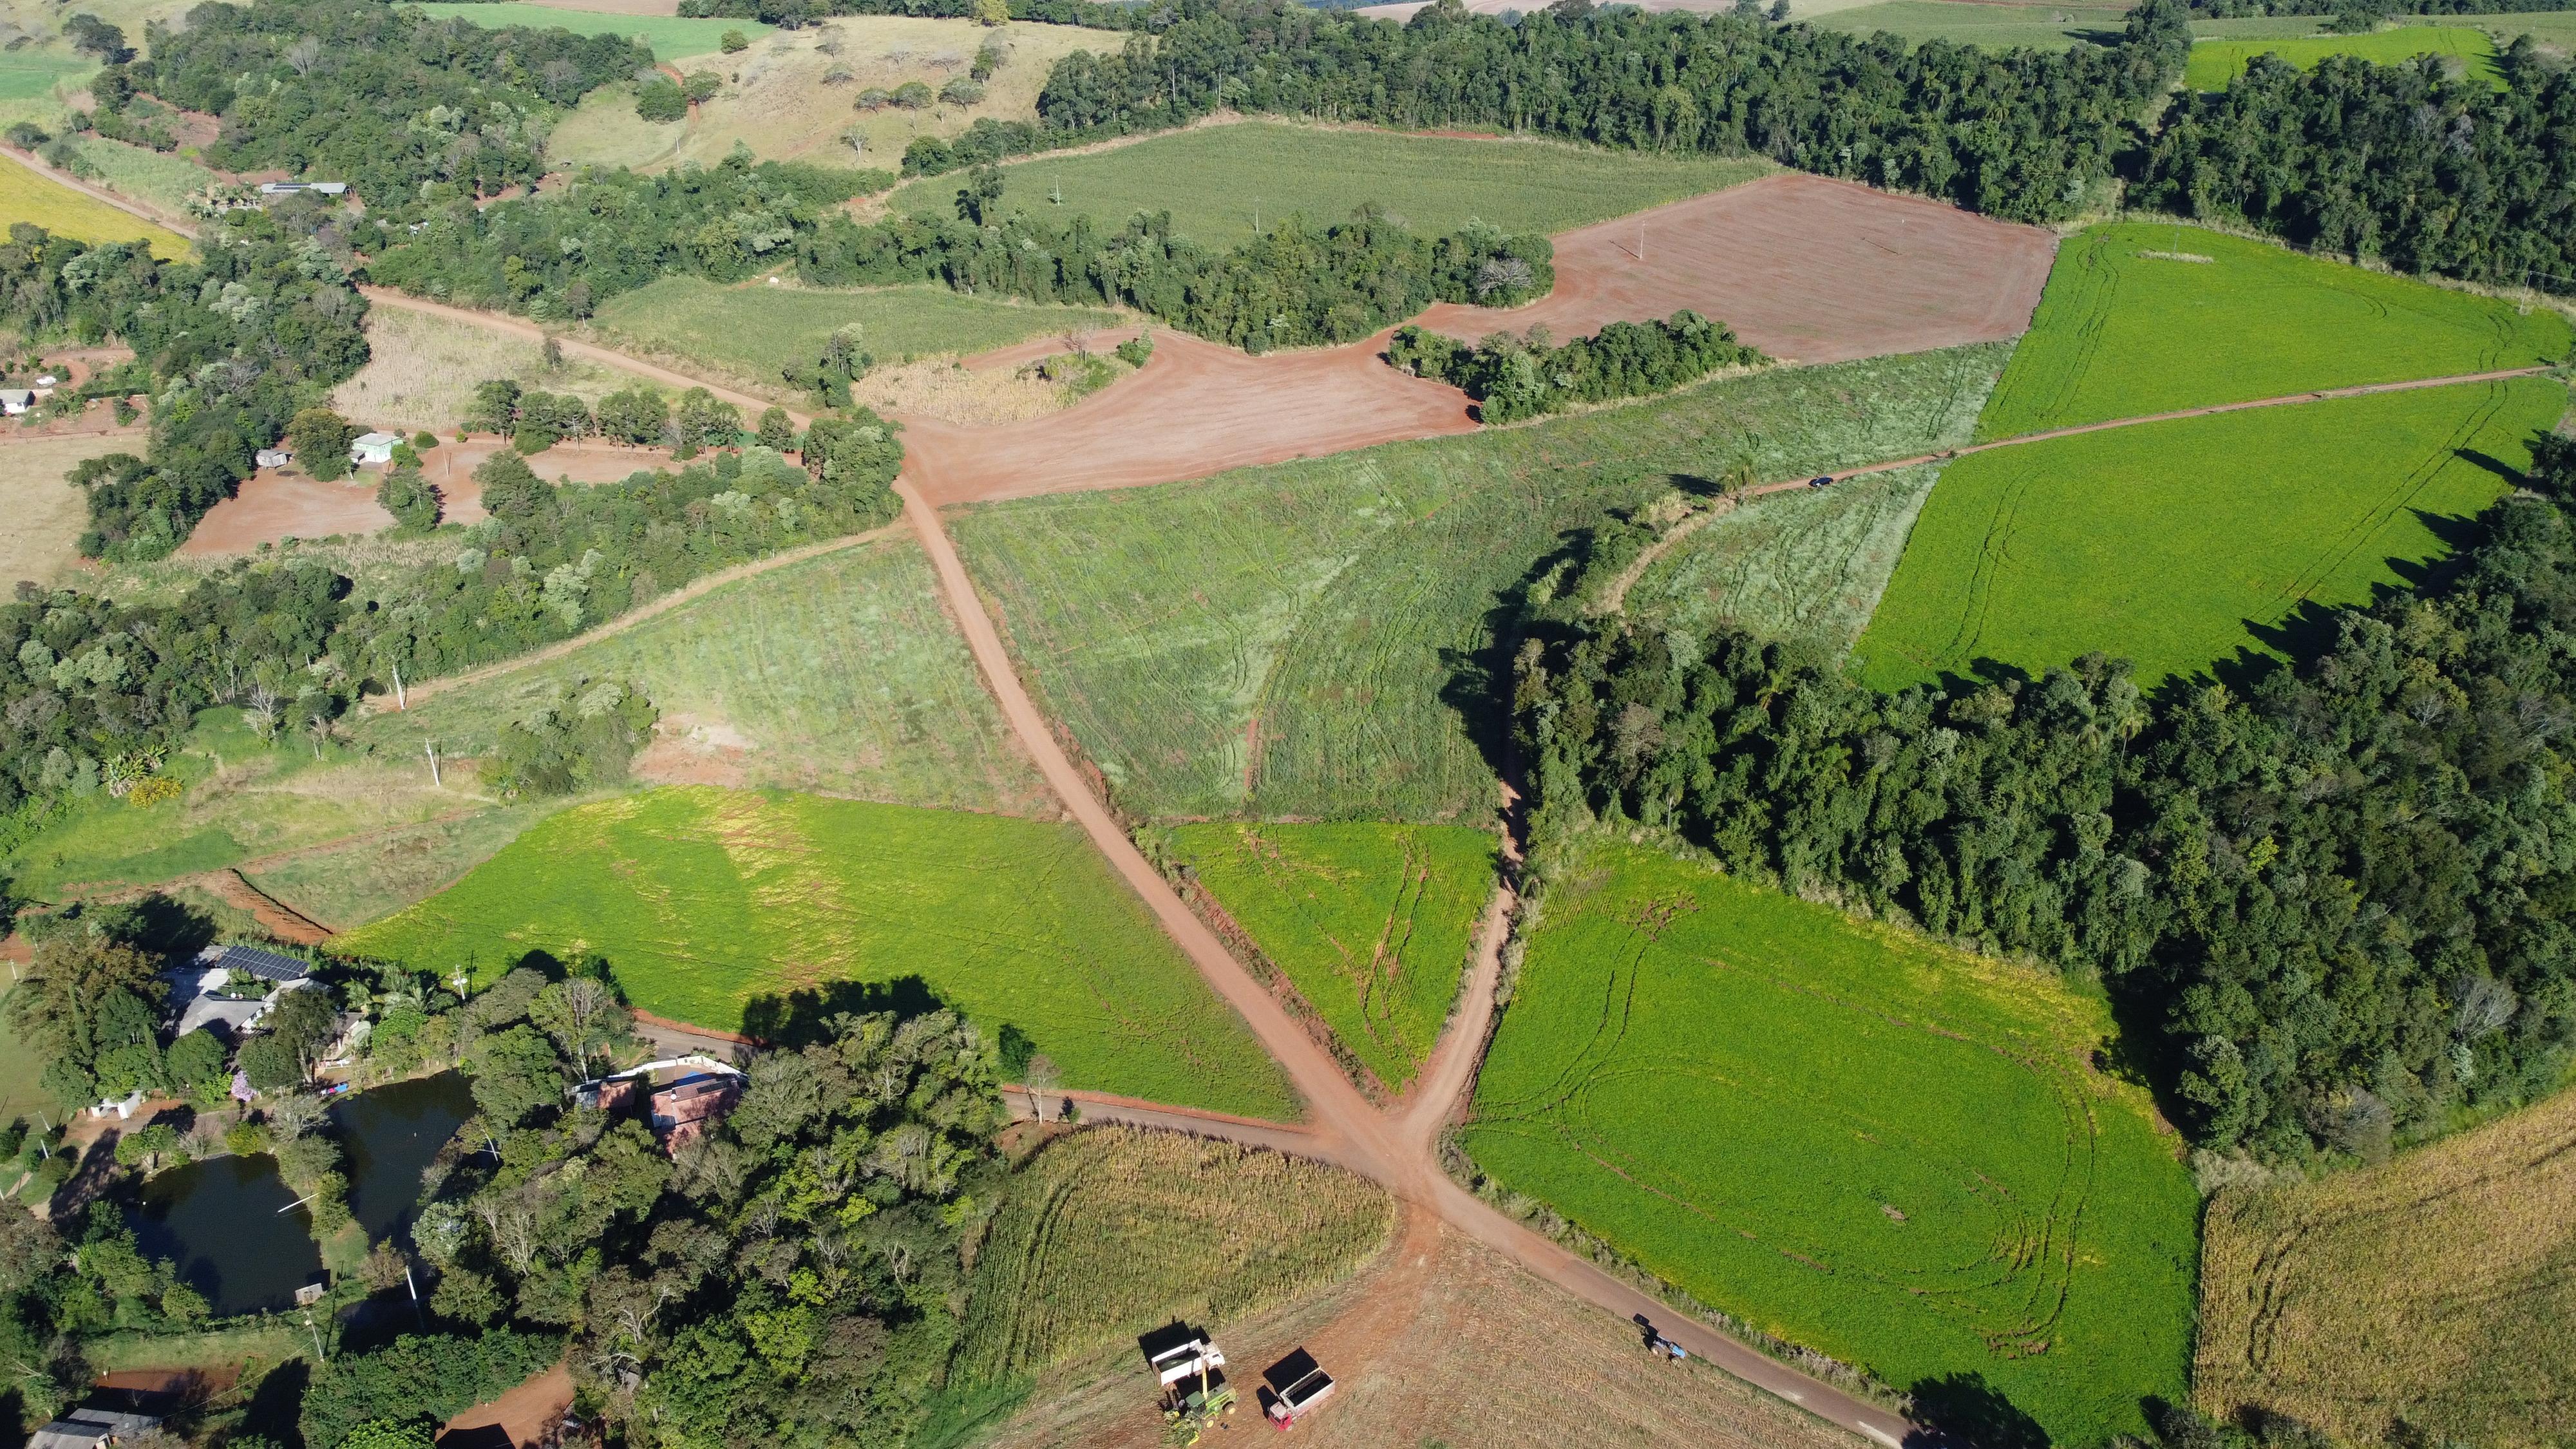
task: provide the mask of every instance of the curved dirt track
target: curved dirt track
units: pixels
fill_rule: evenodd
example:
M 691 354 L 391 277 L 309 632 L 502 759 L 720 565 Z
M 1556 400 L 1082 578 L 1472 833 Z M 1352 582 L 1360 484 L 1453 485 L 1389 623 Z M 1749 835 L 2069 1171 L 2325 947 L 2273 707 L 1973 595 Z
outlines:
M 1555 236 L 1557 281 L 1549 296 L 1509 311 L 1438 303 L 1420 317 L 1421 324 L 1466 340 L 1543 325 L 1559 340 L 1593 332 L 1608 321 L 1658 319 L 1684 307 L 1731 326 L 1740 339 L 1779 359 L 1815 364 L 2015 337 L 2026 331 L 2055 255 L 2057 237 L 2048 231 L 1974 215 L 1946 204 L 1802 173 L 1784 173 Z
M 1444 384 L 1403 376 L 1379 360 L 1386 334 L 1344 347 L 1256 357 L 1184 333 L 1158 331 L 1153 355 L 1142 370 L 1064 412 L 1001 426 L 975 427 L 905 417 L 906 473 L 933 506 L 1187 480 L 1237 468 L 1346 451 L 1392 441 L 1473 431 L 1465 394 Z M 996 366 L 1061 349 L 1044 342 L 999 350 L 974 361 Z

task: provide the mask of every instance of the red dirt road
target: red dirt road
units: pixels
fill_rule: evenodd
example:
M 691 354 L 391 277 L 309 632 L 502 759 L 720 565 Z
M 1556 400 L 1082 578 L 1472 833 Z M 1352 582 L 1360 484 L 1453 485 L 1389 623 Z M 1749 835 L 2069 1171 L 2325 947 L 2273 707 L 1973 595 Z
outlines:
M 1557 284 L 1548 297 L 1510 311 L 1436 303 L 1420 323 L 1466 340 L 1543 324 L 1560 342 L 1614 320 L 1644 321 L 1685 307 L 1730 325 L 1740 339 L 1777 358 L 1815 364 L 2009 338 L 2026 331 L 2055 254 L 2056 237 L 2040 229 L 1980 217 L 1937 202 L 1800 173 L 1785 173 L 1555 237 Z
M 1338 348 L 1256 357 L 1185 334 L 1160 330 L 1146 368 L 1065 412 L 994 427 L 970 427 L 917 418 L 904 418 L 905 471 L 932 506 L 1186 480 L 1237 468 L 1347 451 L 1390 441 L 1473 431 L 1465 394 L 1447 385 L 1400 376 L 1379 359 L 1384 336 Z M 1027 347 L 989 355 L 1005 361 Z M 1049 339 L 1037 355 L 1062 349 Z

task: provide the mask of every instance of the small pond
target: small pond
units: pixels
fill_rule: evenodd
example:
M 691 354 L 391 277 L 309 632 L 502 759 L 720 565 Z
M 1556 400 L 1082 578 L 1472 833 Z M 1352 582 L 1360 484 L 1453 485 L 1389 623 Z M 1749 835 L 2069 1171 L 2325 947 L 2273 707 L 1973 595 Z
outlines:
M 206 1296 L 217 1315 L 291 1308 L 295 1291 L 321 1270 L 304 1211 L 283 1211 L 296 1197 L 281 1180 L 273 1156 L 217 1158 L 161 1173 L 146 1183 L 130 1218 L 144 1254 L 174 1260 L 181 1278 Z M 351 1210 L 372 1242 L 405 1228 L 421 1189 L 421 1172 L 473 1109 L 470 1088 L 456 1073 L 384 1086 L 343 1100 L 331 1110 L 333 1134 L 342 1148 Z

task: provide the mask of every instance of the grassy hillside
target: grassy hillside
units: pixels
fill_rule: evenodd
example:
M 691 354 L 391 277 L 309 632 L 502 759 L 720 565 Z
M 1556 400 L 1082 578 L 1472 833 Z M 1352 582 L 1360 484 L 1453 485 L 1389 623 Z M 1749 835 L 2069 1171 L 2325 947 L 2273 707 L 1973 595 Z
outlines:
M 1494 655 L 1497 613 L 1538 563 L 1614 508 L 1639 508 L 1678 489 L 1707 492 L 1739 456 L 1770 478 L 1936 449 L 1962 441 L 2006 350 L 1982 346 L 1734 378 L 1653 402 L 1530 426 L 1398 445 L 1142 490 L 1062 495 L 979 507 L 955 514 L 954 530 L 971 572 L 996 601 L 1032 685 L 1106 773 L 1125 807 L 1158 818 L 1474 819 L 1496 804 L 1489 721 L 1508 659 Z
M 1682 536 L 1631 585 L 1624 602 L 1629 616 L 1676 642 L 1700 640 L 1720 626 L 1742 627 L 1770 637 L 1803 639 L 1834 655 L 1849 649 L 1870 621 L 1940 468 L 1926 465 L 1854 478 L 1828 489 L 1796 491 L 1761 497 Z
M 1546 893 L 1511 1002 L 1479 1079 L 1466 1148 L 1504 1186 L 1537 1198 L 1714 1306 L 1933 1399 L 1974 1376 L 2045 1431 L 1992 1442 L 2092 1445 L 2140 1427 L 2142 1397 L 2180 1401 L 2188 1384 L 2197 1194 L 2143 1094 L 2089 1068 L 2111 1030 L 2106 1008 L 2038 973 L 1956 953 L 1652 853 L 1605 843 L 1569 862 Z
M 411 7 L 437 19 L 461 19 L 485 29 L 524 27 L 539 29 L 560 28 L 582 35 L 612 34 L 644 41 L 658 62 L 714 54 L 725 31 L 739 31 L 754 41 L 772 32 L 775 27 L 748 19 L 692 18 L 600 12 L 523 3 L 519 0 L 473 0 L 469 3 L 450 3 L 446 0 L 414 0 Z
M 1980 438 L 2002 437 L 2068 425 L 2367 383 L 2457 375 L 2558 362 L 2576 339 L 2565 317 L 2543 308 L 2519 314 L 2512 304 L 2292 253 L 2280 247 L 2173 223 L 2131 222 L 2094 227 L 2062 245 L 2036 314 L 1977 428 Z
M 1868 682 L 1891 689 L 1992 660 L 2033 673 L 2096 649 L 2135 660 L 2141 685 L 2205 670 L 2242 652 L 2281 654 L 2287 625 L 2306 608 L 2368 601 L 2379 590 L 2418 583 L 2427 563 L 2446 556 L 2466 522 L 2513 485 L 2534 432 L 2554 425 L 2569 401 L 2566 386 L 2545 377 L 2350 398 L 2144 425 L 1976 453 L 1952 462 L 1926 505 L 1858 652 Z
M 1306 127 L 1263 121 L 1194 129 L 1082 155 L 1033 159 L 1005 166 L 1005 205 L 1052 215 L 1082 211 L 1113 231 L 1137 212 L 1171 211 L 1175 230 L 1213 247 L 1232 246 L 1294 211 L 1322 225 L 1342 221 L 1364 204 L 1379 204 L 1424 233 L 1447 232 L 1475 218 L 1514 232 L 1555 232 L 1743 182 L 1772 168 L 1765 163 L 1703 156 L 1592 150 L 1541 142 L 1496 141 Z M 895 192 L 895 209 L 949 213 L 960 177 L 921 179 Z
M 2423 55 L 2438 55 L 2458 61 L 2470 74 L 2501 90 L 2504 82 L 2495 65 L 2496 45 L 2485 30 L 2465 24 L 2411 25 L 2361 34 L 2275 39 L 2199 39 L 2193 47 L 2185 70 L 2185 84 L 2197 90 L 2223 91 L 2232 80 L 2243 73 L 2255 55 L 2269 53 L 2300 69 L 2312 69 L 2327 56 L 2344 55 L 2383 65 L 2401 64 Z
M 699 278 L 673 276 L 618 296 L 602 306 L 594 322 L 611 336 L 726 370 L 779 391 L 785 387 L 780 370 L 791 363 L 812 364 L 830 335 L 843 327 L 858 327 L 860 346 L 883 366 L 921 357 L 970 354 L 1075 328 L 1112 325 L 1115 315 L 1091 309 L 1027 305 L 984 299 L 930 286 L 840 291 L 764 286 L 722 287 Z
M 2078 43 L 2110 44 L 2122 35 L 2127 19 L 2125 7 L 2074 5 L 2043 7 L 2026 4 L 1979 4 L 1969 0 L 1885 0 L 1817 16 L 1817 27 L 1867 36 L 1885 30 L 1917 44 L 1936 39 L 1994 49 L 2022 47 L 2059 50 Z
M 1171 852 L 1285 974 L 1361 1064 L 1389 1089 L 1402 1090 L 1425 1061 L 1456 998 L 1480 916 L 1493 890 L 1494 836 L 1473 828 L 1368 824 L 1206 824 L 1171 831 Z
M 1381 1190 L 1351 1173 L 1265 1151 L 1172 1135 L 1103 1126 L 1051 1141 L 1013 1178 L 975 1261 L 959 1368 L 969 1380 L 998 1380 L 1108 1349 L 1133 1355 L 1136 1336 L 1179 1319 L 1203 1326 L 1228 1324 L 1348 1276 L 1381 1247 L 1395 1223 L 1394 1201 Z
M 2286 1186 L 2225 1191 L 2207 1212 L 2195 1394 L 2203 1410 L 2224 1416 L 2255 1407 L 2287 1414 L 2353 1442 L 2391 1438 L 2402 1420 L 2413 1440 L 2523 1449 L 2565 1445 L 2576 1415 L 2576 1214 L 2576 1092 L 2565 1093 L 2511 1117 L 2367 1170 Z
M 463 966 L 488 981 L 531 951 L 599 953 L 636 1007 L 696 1025 L 775 1036 L 794 1018 L 886 1000 L 902 1006 L 925 990 L 991 1032 L 1016 1026 L 1061 1068 L 1063 1084 L 1270 1118 L 1295 1110 L 1283 1077 L 1072 825 L 773 793 L 687 787 L 651 791 L 568 810 L 531 829 L 450 890 L 339 940 L 347 949 L 445 973 Z
M 926 559 L 908 536 L 812 558 L 722 587 L 701 599 L 553 660 L 440 694 L 403 713 L 378 713 L 357 726 L 356 739 L 392 760 L 419 757 L 427 740 L 458 754 L 488 751 L 502 727 L 535 713 L 581 679 L 633 680 L 662 710 L 665 744 L 646 757 L 642 770 L 891 802 L 1027 814 L 1053 814 L 1052 797 L 1009 735 L 940 603 Z

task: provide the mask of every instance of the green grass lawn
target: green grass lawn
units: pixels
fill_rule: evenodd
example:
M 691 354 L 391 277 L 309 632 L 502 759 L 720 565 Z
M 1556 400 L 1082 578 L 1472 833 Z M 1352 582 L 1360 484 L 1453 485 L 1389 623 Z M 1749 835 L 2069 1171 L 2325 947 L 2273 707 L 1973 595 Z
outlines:
M 2360 384 L 2448 376 L 2559 362 L 2569 354 L 2572 328 L 2561 314 L 2439 288 L 2177 223 L 2129 222 L 2092 228 L 2062 245 L 2034 319 L 1977 427 L 1980 438 L 2002 437 L 2074 424 Z
M 1479 918 L 1494 888 L 1494 836 L 1475 828 L 1373 824 L 1213 824 L 1183 826 L 1171 832 L 1172 853 L 1288 977 L 1344 1045 L 1385 1087 L 1399 1091 L 1414 1077 L 1435 1043 L 1457 994 Z
M 2348 55 L 2379 64 L 2397 64 L 2428 53 L 2458 59 L 2474 74 L 2501 90 L 2504 82 L 2495 65 L 2496 45 L 2485 30 L 2463 23 L 2439 25 L 2413 25 L 2361 34 L 2290 38 L 2198 39 L 2192 48 L 2184 76 L 2186 86 L 2202 91 L 2222 91 L 2245 70 L 2255 55 L 2270 53 L 2301 69 L 2312 69 L 2327 56 Z
M 2142 1397 L 2185 1402 L 2192 1337 L 2197 1193 L 2141 1090 L 2105 1079 L 2087 1065 L 2111 1030 L 2106 1008 L 2039 973 L 1957 953 L 1641 849 L 1601 845 L 1570 863 L 1547 891 L 1514 993 L 1478 1082 L 1466 1149 L 1502 1185 L 1537 1198 L 1710 1304 L 1905 1387 L 1971 1374 L 2044 1426 L 2047 1437 L 2008 1441 L 2084 1446 L 2143 1429 Z
M 451 755 L 488 752 L 505 726 L 539 712 L 580 680 L 619 679 L 638 685 L 663 713 L 663 733 L 706 748 L 677 751 L 737 770 L 742 783 L 925 806 L 1052 815 L 1054 798 L 1008 734 L 959 636 L 944 613 L 925 557 L 910 536 L 899 536 L 755 575 L 561 657 L 443 693 L 404 713 L 378 713 L 358 725 L 354 738 L 387 759 L 418 759 L 429 740 Z
M 2026 4 L 1980 4 L 1959 0 L 1887 0 L 1818 16 L 1813 22 L 1819 28 L 1864 35 L 1886 30 L 1918 45 L 1936 38 L 1992 50 L 2016 47 L 2059 49 L 2078 43 L 2109 44 L 2123 34 L 2127 17 L 2125 8 L 2075 5 L 2048 8 Z
M 1029 160 L 1005 166 L 1005 206 L 1051 215 L 1078 210 L 1113 231 L 1138 212 L 1171 211 L 1175 230 L 1214 248 L 1235 245 L 1294 211 L 1321 225 L 1345 220 L 1364 204 L 1377 203 L 1423 234 L 1444 233 L 1477 219 L 1513 232 L 1553 233 L 1740 183 L 1773 169 L 1763 162 L 1702 156 L 1592 150 L 1555 144 L 1326 130 L 1265 121 L 1194 129 L 1084 155 Z M 899 210 L 950 213 L 960 176 L 924 178 L 896 191 L 889 205 Z
M 1294 1113 L 1291 1091 L 1237 1016 L 1219 1002 L 1074 825 L 778 793 L 677 786 L 564 811 L 531 829 L 450 890 L 338 940 L 350 952 L 398 959 L 442 974 L 463 965 L 488 982 L 533 950 L 600 953 L 637 1008 L 718 1029 L 767 1029 L 763 1002 L 852 983 L 882 987 L 914 978 L 990 1032 L 1015 1025 L 1061 1068 L 1064 1085 L 1272 1118 Z
M 2113 430 L 1977 453 L 1951 463 L 1916 524 L 1903 559 L 1858 650 L 1867 682 L 1892 689 L 1991 659 L 2033 673 L 2098 649 L 2135 660 L 2141 685 L 2205 670 L 2242 652 L 2280 654 L 2280 627 L 2304 606 L 2365 602 L 2379 589 L 2409 585 L 2450 548 L 2445 538 L 2510 486 L 2483 460 L 2517 471 L 2528 464 L 2527 440 L 2560 419 L 2568 389 L 2550 378 L 2527 379 L 2307 403 Z
M 1940 468 L 1926 465 L 1852 478 L 1827 490 L 1802 490 L 1760 497 L 1680 538 L 1631 585 L 1625 601 L 1627 615 L 1696 659 L 1698 646 L 1716 627 L 1740 627 L 1768 637 L 1803 640 L 1837 656 L 1861 636 L 1905 547 L 1905 541 Z
M 28 101 L 50 96 L 58 83 L 97 68 L 96 60 L 80 56 L 30 48 L 24 50 L 0 53 L 0 101 Z
M 775 27 L 748 19 L 686 18 L 585 11 L 501 0 L 499 4 L 467 0 L 463 3 L 431 0 L 409 6 L 438 19 L 461 18 L 481 28 L 529 27 L 538 29 L 561 28 L 583 35 L 613 34 L 644 40 L 659 62 L 717 53 L 723 33 L 736 29 L 752 40 L 768 33 Z
M 996 603 L 1033 687 L 1108 776 L 1122 805 L 1146 818 L 1481 820 L 1497 802 L 1492 731 L 1510 663 L 1495 656 L 1494 620 L 1533 567 L 1611 509 L 1641 507 L 1680 488 L 1706 492 L 1739 455 L 1773 478 L 1953 446 L 1964 439 L 2007 350 L 1989 345 L 1736 377 L 1645 403 L 1529 426 L 1395 445 L 1147 489 L 1059 495 L 960 510 L 952 525 L 971 572 Z
M 844 291 L 758 286 L 724 288 L 695 277 L 668 277 L 604 303 L 594 320 L 603 330 L 696 360 L 711 361 L 773 385 L 781 385 L 781 369 L 791 363 L 811 363 L 834 331 L 853 324 L 860 328 L 860 345 L 883 366 L 922 357 L 981 352 L 1076 327 L 1114 325 L 1114 314 L 1092 309 L 1014 304 L 927 286 Z

